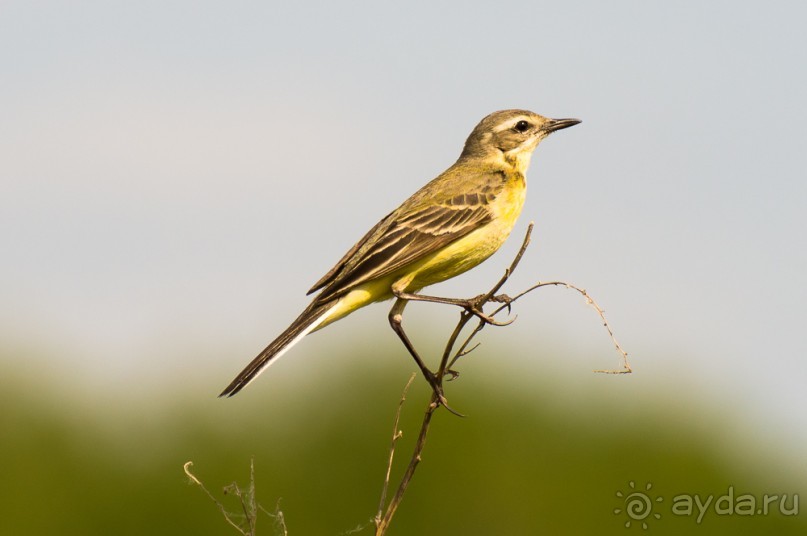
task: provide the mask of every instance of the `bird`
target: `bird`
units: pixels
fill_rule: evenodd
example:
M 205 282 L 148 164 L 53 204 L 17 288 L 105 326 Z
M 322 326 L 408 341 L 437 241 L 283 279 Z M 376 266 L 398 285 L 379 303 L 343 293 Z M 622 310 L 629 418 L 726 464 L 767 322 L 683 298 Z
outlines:
M 308 295 L 318 292 L 302 313 L 240 372 L 219 396 L 230 397 L 238 393 L 305 336 L 326 326 L 369 304 L 394 298 L 395 302 L 389 314 L 390 325 L 405 345 L 439 398 L 447 408 L 440 384 L 415 351 L 402 328 L 403 309 L 409 301 L 431 301 L 458 305 L 460 301 L 418 294 L 425 287 L 452 278 L 477 266 L 499 249 L 509 236 L 522 210 L 526 194 L 526 174 L 534 149 L 551 133 L 581 123 L 579 119 L 551 119 L 526 110 L 510 109 L 491 113 L 482 119 L 471 132 L 457 161 L 445 171 L 429 182 L 376 224 L 321 278 L 308 291 Z M 471 311 L 483 317 L 482 311 Z

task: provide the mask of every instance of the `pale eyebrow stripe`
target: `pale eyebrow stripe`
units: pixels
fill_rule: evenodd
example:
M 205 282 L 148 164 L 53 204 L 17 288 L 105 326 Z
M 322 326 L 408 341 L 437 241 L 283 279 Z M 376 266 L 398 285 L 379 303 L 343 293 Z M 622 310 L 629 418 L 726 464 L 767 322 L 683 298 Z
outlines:
M 529 118 L 524 116 L 520 116 L 512 119 L 512 120 L 502 124 L 495 128 L 493 132 L 499 132 L 513 128 L 518 121 L 524 120 L 530 122 Z

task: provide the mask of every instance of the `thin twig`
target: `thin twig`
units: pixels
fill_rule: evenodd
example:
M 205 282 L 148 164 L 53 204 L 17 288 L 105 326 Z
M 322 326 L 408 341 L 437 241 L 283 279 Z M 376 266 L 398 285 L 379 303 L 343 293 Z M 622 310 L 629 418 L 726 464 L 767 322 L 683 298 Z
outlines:
M 441 367 L 452 375 L 452 379 L 459 374 L 451 369 L 456 360 L 474 350 L 479 345 L 477 344 L 472 349 L 465 350 L 472 339 L 483 327 L 489 323 L 481 319 L 472 334 L 466 339 L 449 363 L 449 356 L 455 342 L 460 333 L 471 316 L 466 310 L 461 313 L 461 319 L 454 331 L 441 361 Z M 534 222 L 530 222 L 528 226 L 521 246 L 515 257 L 499 281 L 486 293 L 480 296 L 478 304 L 480 308 L 490 301 L 497 299 L 496 294 L 512 275 L 519 264 L 531 241 L 531 236 L 534 226 Z M 500 310 L 505 307 L 509 308 L 510 301 L 508 297 L 505 304 L 494 312 L 494 315 Z
M 427 407 L 414 450 L 408 466 L 392 499 L 387 507 L 383 517 L 377 525 L 376 530 L 376 536 L 383 536 L 386 532 L 393 517 L 414 474 L 417 467 L 421 460 L 421 455 L 425 446 L 427 436 L 432 416 L 438 407 L 440 407 L 438 395 L 432 391 L 430 402 Z
M 248 496 L 249 512 L 248 518 L 251 533 L 256 534 L 257 514 L 257 503 L 255 493 L 255 481 L 254 458 L 253 456 L 250 465 L 250 479 Z
M 267 510 L 261 505 L 257 503 L 257 508 L 259 509 L 274 520 L 273 524 L 276 532 L 281 531 L 283 536 L 288 536 L 288 530 L 285 522 L 285 518 L 283 513 L 280 508 L 281 499 L 278 499 L 276 504 L 274 513 Z
M 528 226 L 521 246 L 515 257 L 500 280 L 496 283 L 492 289 L 482 296 L 480 307 L 490 301 L 497 299 L 496 294 L 512 275 L 518 266 L 531 241 L 531 236 L 534 226 L 534 222 L 530 222 Z M 472 340 L 488 323 L 482 320 L 480 320 L 476 327 L 463 343 L 458 350 L 447 366 L 447 370 L 451 372 L 452 376 L 456 377 L 458 373 L 452 369 L 455 362 L 461 357 L 468 354 L 476 348 L 478 344 L 472 348 L 467 350 L 466 349 Z M 495 310 L 491 317 L 506 307 L 509 312 L 512 301 L 508 297 L 503 296 L 504 304 Z M 466 322 L 463 322 L 460 331 L 464 326 Z
M 489 292 L 484 295 L 486 299 L 484 300 L 483 304 L 491 300 L 506 282 L 513 273 L 519 264 L 531 241 L 531 236 L 534 226 L 534 222 L 529 222 L 522 244 L 517 254 L 508 269 L 505 270 L 505 273 L 499 281 Z
M 251 536 L 246 532 L 240 526 L 232 520 L 231 515 L 225 508 L 222 503 L 218 501 L 196 476 L 191 473 L 190 468 L 193 464 L 193 461 L 189 461 L 184 464 L 183 468 L 186 475 L 190 478 L 191 482 L 199 486 L 204 492 L 214 503 L 219 509 L 227 522 L 237 530 L 244 536 Z
M 628 355 L 618 342 L 610 326 L 605 317 L 603 310 L 589 294 L 586 290 L 572 284 L 562 281 L 553 281 L 549 282 L 539 282 L 531 287 L 515 296 L 509 303 L 512 303 L 527 294 L 539 288 L 549 286 L 560 286 L 577 291 L 586 299 L 587 304 L 592 306 L 598 314 L 603 322 L 603 324 L 616 349 L 621 355 L 623 366 L 622 370 L 615 370 L 599 369 L 592 371 L 596 373 L 615 374 L 628 374 L 633 373 L 628 361 Z M 501 306 L 490 315 L 493 316 L 506 306 Z
M 492 301 L 502 301 L 501 305 L 488 316 L 493 317 L 505 309 L 509 312 L 513 303 L 536 289 L 547 286 L 562 286 L 577 291 L 586 299 L 587 304 L 591 305 L 599 315 L 608 334 L 617 350 L 621 355 L 623 369 L 618 370 L 600 369 L 593 370 L 594 373 L 615 374 L 631 374 L 632 370 L 629 364 L 627 352 L 621 347 L 604 315 L 604 311 L 588 293 L 585 289 L 581 289 L 577 286 L 563 281 L 539 282 L 511 298 L 505 295 L 499 296 L 494 296 L 512 274 L 530 242 L 530 236 L 532 229 L 532 223 L 530 223 L 522 246 L 510 267 L 491 292 L 483 296 L 487 297 L 482 304 Z M 470 349 L 465 350 L 476 336 L 489 322 L 480 319 L 478 324 L 465 340 L 448 364 L 449 372 L 456 361 L 474 350 L 479 343 Z
M 243 490 L 235 481 L 224 488 L 224 493 L 235 495 L 239 501 L 245 521 L 238 524 L 233 518 L 241 515 L 229 513 L 220 501 L 216 499 L 213 495 L 195 475 L 191 473 L 190 467 L 194 464 L 190 461 L 184 464 L 183 469 L 191 482 L 199 486 L 218 508 L 228 523 L 244 536 L 255 536 L 258 512 L 262 511 L 273 518 L 276 531 L 282 531 L 283 536 L 288 536 L 285 520 L 278 501 L 274 513 L 269 512 L 257 502 L 256 494 L 254 457 L 250 465 L 250 477 L 249 486 Z
M 403 434 L 399 429 L 400 416 L 408 391 L 417 374 L 413 372 L 410 377 L 403 390 L 398 406 L 395 418 L 388 462 L 378 510 L 377 514 L 375 518 L 376 528 L 381 522 L 382 517 L 387 495 L 394 456 L 396 443 Z

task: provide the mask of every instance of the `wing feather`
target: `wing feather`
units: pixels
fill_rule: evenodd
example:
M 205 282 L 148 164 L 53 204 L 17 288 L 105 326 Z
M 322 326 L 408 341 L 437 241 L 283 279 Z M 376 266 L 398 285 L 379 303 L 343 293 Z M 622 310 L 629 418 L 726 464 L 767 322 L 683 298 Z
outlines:
M 470 192 L 456 191 L 444 191 L 441 198 L 425 200 L 417 197 L 424 189 L 382 220 L 355 245 L 308 293 L 324 288 L 316 301 L 328 300 L 342 295 L 359 285 L 373 279 L 385 276 L 422 259 L 490 222 L 492 214 L 488 205 L 502 189 L 504 176 L 500 173 L 479 174 L 470 188 Z
M 387 215 L 372 228 L 338 261 L 334 267 L 312 286 L 306 294 L 309 295 L 324 287 L 337 278 L 347 263 L 368 240 L 372 236 L 387 223 L 389 219 L 393 216 L 394 212 Z

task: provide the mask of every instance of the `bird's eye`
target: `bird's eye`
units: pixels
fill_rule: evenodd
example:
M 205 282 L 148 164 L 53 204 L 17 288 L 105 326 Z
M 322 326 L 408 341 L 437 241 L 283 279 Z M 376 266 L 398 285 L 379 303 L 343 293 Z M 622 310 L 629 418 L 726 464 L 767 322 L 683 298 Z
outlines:
M 530 128 L 530 124 L 526 121 L 522 120 L 517 122 L 514 128 L 519 132 L 522 133 L 526 131 Z

